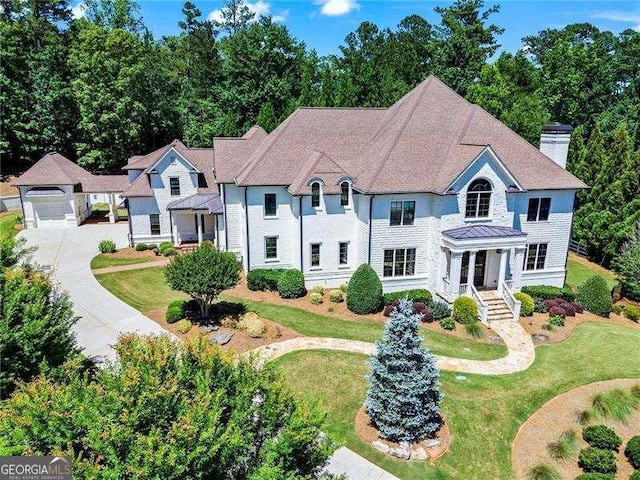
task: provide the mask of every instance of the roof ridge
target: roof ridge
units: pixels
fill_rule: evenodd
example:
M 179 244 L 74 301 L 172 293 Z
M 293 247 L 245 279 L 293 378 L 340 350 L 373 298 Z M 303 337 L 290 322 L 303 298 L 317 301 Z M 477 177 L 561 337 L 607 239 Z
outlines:
M 366 110 L 389 110 L 391 107 L 343 107 L 339 106 L 335 107 L 323 106 L 300 106 L 296 109 L 309 110 Z

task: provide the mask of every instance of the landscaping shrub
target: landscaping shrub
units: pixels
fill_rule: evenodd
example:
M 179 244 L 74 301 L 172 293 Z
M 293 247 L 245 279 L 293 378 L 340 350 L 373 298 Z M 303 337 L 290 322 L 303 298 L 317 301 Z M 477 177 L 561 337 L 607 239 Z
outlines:
M 156 247 L 152 249 L 153 253 L 157 256 L 159 256 L 161 254 L 159 249 L 160 248 Z
M 547 311 L 552 308 L 558 306 L 558 304 L 557 299 L 546 299 L 548 300 L 543 300 L 542 302 L 544 306 Z
M 314 305 L 317 305 L 323 303 L 323 295 L 317 292 L 312 292 L 309 297 L 310 303 Z
M 575 302 L 571 302 L 571 304 L 574 308 L 576 312 L 577 313 L 581 314 L 584 312 L 584 308 L 582 304 L 580 302 L 574 301 Z
M 571 317 L 575 317 L 576 313 L 576 310 L 572 303 L 566 302 L 564 304 L 560 305 L 563 310 L 565 311 L 565 315 Z
M 531 468 L 527 473 L 527 480 L 561 480 L 561 477 L 559 473 L 554 467 L 545 464 L 541 464 Z
M 534 312 L 539 313 L 546 313 L 547 309 L 542 300 L 538 298 L 534 298 Z
M 344 293 L 342 290 L 338 289 L 334 289 L 330 291 L 329 296 L 330 301 L 335 303 L 339 303 L 344 301 Z
M 430 310 L 426 309 L 421 313 L 421 321 L 427 323 L 432 323 L 436 320 L 433 314 Z
M 167 248 L 162 251 L 163 256 L 167 257 L 171 256 L 175 256 L 177 254 L 177 250 L 175 248 L 171 247 L 169 248 Z
M 640 469 L 640 435 L 636 435 L 630 439 L 626 446 L 624 453 L 627 458 L 632 466 L 636 469 Z
M 319 285 L 315 285 L 317 286 L 312 287 L 311 292 L 314 293 L 319 293 L 321 296 L 324 295 L 324 290 L 323 286 Z
M 174 300 L 168 305 L 168 309 L 175 308 L 179 308 L 181 312 L 185 313 L 186 309 L 186 304 L 188 303 L 183 300 Z
M 559 437 L 557 441 L 548 445 L 547 449 L 551 457 L 555 459 L 565 459 L 570 457 L 578 448 L 578 441 L 576 432 L 573 430 L 565 430 Z
M 627 421 L 630 415 L 634 412 L 636 408 L 640 407 L 640 398 L 634 395 L 631 390 L 627 391 L 619 388 L 616 388 L 609 391 L 595 394 L 592 398 L 591 404 L 589 411 L 591 418 L 608 419 L 614 419 L 623 423 Z
M 578 299 L 585 309 L 602 317 L 608 317 L 611 312 L 613 303 L 606 281 L 602 276 L 596 275 L 584 281 L 578 288 Z
M 584 473 L 576 477 L 575 480 L 615 480 L 615 475 L 611 474 L 608 474 L 592 472 L 590 473 Z
M 514 293 L 514 297 L 521 302 L 520 316 L 527 317 L 532 315 L 534 310 L 534 299 L 529 295 L 525 293 L 521 292 Z
M 171 243 L 173 242 L 164 241 L 166 242 L 161 242 L 158 247 L 159 250 L 161 254 L 164 254 L 164 251 L 169 248 L 174 248 L 174 245 Z
M 595 425 L 583 428 L 582 435 L 584 440 L 592 447 L 608 450 L 618 451 L 618 449 L 622 442 L 621 438 L 610 428 L 604 425 Z
M 522 287 L 521 291 L 531 296 L 535 300 L 536 298 L 542 300 L 561 298 L 567 301 L 571 302 L 575 300 L 576 296 L 570 288 L 562 288 L 544 285 L 537 285 L 533 286 L 526 286 Z
M 176 324 L 177 331 L 182 334 L 186 334 L 192 327 L 192 323 L 187 319 L 181 319 L 183 320 L 179 320 Z
M 347 306 L 350 311 L 359 314 L 366 314 L 379 312 L 383 306 L 382 284 L 374 270 L 368 264 L 362 264 L 354 273 L 349 281 L 347 295 Z
M 135 245 L 135 250 L 138 251 L 144 251 L 148 249 L 148 245 L 144 243 L 139 243 Z
M 633 321 L 637 323 L 640 319 L 640 309 L 637 307 L 628 305 L 624 307 L 623 312 L 624 316 Z
M 553 306 L 548 309 L 548 313 L 549 317 L 555 317 L 557 316 L 565 318 L 566 314 L 565 310 L 562 307 L 558 306 Z
M 624 310 L 624 306 L 619 304 L 613 304 L 612 309 L 612 313 L 620 315 L 623 311 Z
M 454 330 L 455 328 L 455 322 L 451 317 L 447 317 L 442 319 L 441 320 L 440 318 L 439 323 L 442 328 L 446 330 Z
M 455 321 L 462 324 L 469 324 L 477 322 L 479 317 L 478 307 L 472 298 L 465 296 L 460 296 L 454 300 L 453 307 L 453 312 L 452 316 Z
M 182 319 L 184 315 L 183 312 L 182 308 L 178 307 L 173 307 L 167 309 L 165 316 L 167 323 L 174 323 Z
M 640 480 L 640 470 L 637 470 L 633 472 L 630 477 L 630 480 Z
M 483 329 L 480 323 L 478 321 L 468 324 L 464 324 L 464 328 L 466 333 L 472 337 L 478 339 L 483 337 L 484 335 Z
M 339 288 L 342 292 L 346 294 L 348 289 L 348 283 L 342 283 Z
M 413 314 L 418 314 L 422 312 L 422 311 L 426 309 L 426 304 L 422 302 L 414 302 L 413 305 Z
M 391 305 L 386 305 L 383 310 L 383 314 L 385 317 L 389 317 L 391 313 L 396 307 L 397 306 Z
M 550 318 L 549 317 L 548 324 L 554 327 L 563 327 L 565 324 L 565 317 L 560 315 L 557 315 Z M 556 308 L 558 307 L 553 307 Z
M 282 273 L 278 281 L 278 292 L 281 298 L 286 299 L 292 299 L 301 297 L 306 294 L 305 282 L 303 273 L 297 269 L 289 269 Z
M 152 250 L 157 248 L 158 247 L 157 244 L 150 243 L 145 245 L 147 245 L 147 250 Z
M 279 278 L 285 270 L 283 269 L 256 269 L 250 271 L 247 275 L 247 285 L 250 290 L 255 291 L 277 291 L 278 287 L 277 286 Z
M 109 239 L 105 239 L 105 240 L 100 241 L 98 245 L 98 248 L 101 253 L 112 253 L 116 252 L 116 246 L 114 241 Z
M 451 308 L 447 303 L 437 300 L 432 302 L 429 306 L 429 310 L 433 315 L 436 321 L 448 317 L 451 315 Z
M 591 472 L 606 473 L 615 474 L 617 470 L 616 459 L 614 453 L 609 450 L 604 450 L 592 447 L 588 447 L 580 451 L 578 459 L 578 464 L 586 473 Z
M 385 305 L 391 305 L 396 300 L 401 300 L 405 298 L 414 302 L 426 303 L 430 303 L 432 300 L 432 295 L 428 290 L 424 289 L 412 289 L 402 291 L 387 293 L 383 296 Z
M 258 316 L 255 312 L 246 312 L 241 318 L 238 323 L 237 328 L 242 330 L 246 330 L 248 335 L 253 338 L 258 338 L 264 335 L 267 329 L 265 322 L 261 319 Z

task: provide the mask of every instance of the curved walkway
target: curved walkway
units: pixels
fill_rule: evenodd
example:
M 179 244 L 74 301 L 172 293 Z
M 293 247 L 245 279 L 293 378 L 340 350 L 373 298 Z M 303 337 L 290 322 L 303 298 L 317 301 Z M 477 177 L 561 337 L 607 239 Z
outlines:
M 530 336 L 519 323 L 511 321 L 493 321 L 491 327 L 504 341 L 509 353 L 504 357 L 498 359 L 485 361 L 454 358 L 435 355 L 438 368 L 444 370 L 475 374 L 494 375 L 512 374 L 526 369 L 532 364 L 535 358 L 535 349 Z M 333 338 L 299 337 L 262 346 L 250 351 L 247 355 L 256 355 L 260 365 L 292 352 L 300 350 L 315 350 L 320 349 L 342 351 L 371 355 L 376 352 L 375 344 L 366 342 Z

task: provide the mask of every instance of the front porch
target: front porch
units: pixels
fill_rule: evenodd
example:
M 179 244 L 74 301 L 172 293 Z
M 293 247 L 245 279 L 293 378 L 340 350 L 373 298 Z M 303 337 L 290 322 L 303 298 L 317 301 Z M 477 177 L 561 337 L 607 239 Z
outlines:
M 218 194 L 198 194 L 172 202 L 167 206 L 170 215 L 172 241 L 177 249 L 188 249 L 196 247 L 206 240 L 214 241 L 217 247 L 218 239 L 216 233 L 218 229 L 218 216 L 223 213 L 223 206 Z
M 520 290 L 524 257 L 526 249 L 526 233 L 506 227 L 475 225 L 444 231 L 442 239 L 442 270 L 444 274 L 441 296 L 451 302 L 461 295 L 466 295 L 474 299 L 479 306 L 482 320 L 486 322 L 490 315 L 491 304 L 496 305 L 495 299 L 502 299 L 515 318 L 519 311 L 519 303 L 511 293 Z

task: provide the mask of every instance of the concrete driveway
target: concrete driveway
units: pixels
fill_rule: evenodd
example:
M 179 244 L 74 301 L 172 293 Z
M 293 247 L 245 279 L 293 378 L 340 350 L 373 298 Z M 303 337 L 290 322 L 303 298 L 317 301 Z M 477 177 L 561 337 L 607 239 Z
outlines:
M 127 246 L 128 227 L 126 223 L 118 224 L 100 224 L 84 225 L 76 228 L 42 229 L 25 230 L 19 233 L 20 237 L 26 238 L 28 246 L 39 247 L 32 257 L 35 263 L 51 266 L 54 278 L 63 289 L 68 291 L 76 314 L 81 317 L 74 327 L 78 342 L 87 356 L 94 357 L 98 360 L 115 359 L 115 352 L 112 347 L 121 333 L 136 332 L 142 334 L 153 334 L 168 333 L 163 328 L 104 289 L 95 279 L 90 269 L 90 261 L 98 252 L 98 241 L 105 239 L 111 239 L 115 241 L 118 248 Z

